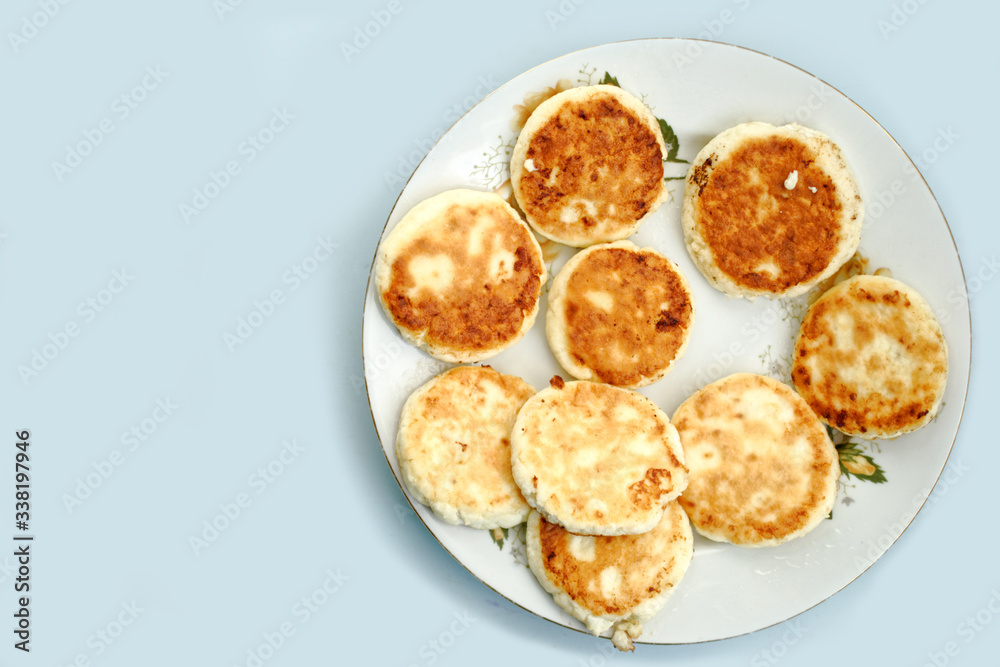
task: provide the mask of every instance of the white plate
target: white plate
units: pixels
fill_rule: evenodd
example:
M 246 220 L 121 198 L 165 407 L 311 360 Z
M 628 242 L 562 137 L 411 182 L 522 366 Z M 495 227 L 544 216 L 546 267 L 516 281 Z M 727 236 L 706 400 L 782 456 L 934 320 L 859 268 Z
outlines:
M 842 459 L 860 475 L 843 475 L 833 516 L 803 538 L 775 548 L 750 550 L 696 538 L 695 556 L 688 573 L 663 611 L 645 627 L 641 643 L 690 643 L 731 637 L 779 623 L 828 598 L 869 568 L 900 535 L 924 503 L 945 466 L 961 420 L 969 376 L 971 341 L 969 310 L 961 264 L 948 225 L 929 188 L 900 147 L 869 115 L 840 93 L 804 71 L 759 53 L 719 43 L 677 39 L 656 39 L 609 44 L 566 55 L 523 74 L 498 89 L 458 121 L 430 151 L 403 190 L 387 222 L 383 238 L 409 208 L 431 195 L 455 187 L 494 189 L 507 179 L 506 164 L 516 134 L 510 123 L 525 95 L 568 79 L 575 84 L 597 83 L 608 72 L 672 126 L 679 140 L 679 157 L 690 161 L 715 134 L 741 122 L 760 120 L 778 124 L 794 121 L 827 133 L 841 146 L 858 179 L 867 210 L 860 248 L 873 268 L 884 267 L 922 293 L 939 315 L 950 349 L 949 381 L 943 407 L 933 424 L 897 440 L 871 444 L 844 444 Z M 804 302 L 730 300 L 709 286 L 687 256 L 680 226 L 681 180 L 668 183 L 674 197 L 647 221 L 632 241 L 657 248 L 678 263 L 692 285 L 697 311 L 692 340 L 685 355 L 665 379 L 642 390 L 670 415 L 691 392 L 716 378 L 738 371 L 763 372 L 787 380 L 787 359 Z M 393 447 L 400 409 L 411 390 L 447 366 L 406 344 L 381 309 L 370 276 L 363 315 L 363 359 L 373 421 L 393 474 L 400 479 Z M 411 498 L 418 516 L 449 553 L 490 588 L 535 614 L 576 630 L 583 627 L 557 607 L 523 564 L 523 546 L 516 530 L 510 530 L 501 550 L 486 531 L 446 525 Z M 501 372 L 519 375 L 539 389 L 560 369 L 544 341 L 544 309 L 524 340 L 487 362 Z M 666 175 L 683 176 L 688 165 L 668 162 Z M 887 481 L 874 482 L 874 462 Z

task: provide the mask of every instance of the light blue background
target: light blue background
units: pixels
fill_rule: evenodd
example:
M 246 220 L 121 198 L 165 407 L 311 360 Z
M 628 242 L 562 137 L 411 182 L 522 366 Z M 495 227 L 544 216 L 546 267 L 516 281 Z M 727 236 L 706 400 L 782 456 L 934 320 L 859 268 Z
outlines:
M 270 633 L 294 629 L 264 665 L 671 664 L 719 665 L 986 664 L 1000 652 L 1000 599 L 995 479 L 999 464 L 991 378 L 997 373 L 997 213 L 997 7 L 986 3 L 727 1 L 705 3 L 633 2 L 368 2 L 339 6 L 316 0 L 245 0 L 222 13 L 211 0 L 164 2 L 9 0 L 0 14 L 0 471 L 0 544 L 12 544 L 14 431 L 26 428 L 32 433 L 32 652 L 26 656 L 13 647 L 13 547 L 0 547 L 0 665 L 244 665 Z M 736 639 L 694 646 L 640 646 L 630 656 L 610 655 L 609 644 L 536 618 L 487 589 L 444 552 L 410 510 L 382 457 L 359 380 L 362 296 L 374 247 L 401 185 L 385 178 L 449 126 L 454 114 L 527 69 L 567 52 L 612 41 L 658 36 L 707 37 L 759 50 L 799 66 L 844 92 L 882 124 L 911 157 L 933 156 L 922 171 L 951 225 L 972 293 L 973 370 L 965 418 L 951 457 L 952 475 L 884 558 L 845 590 L 786 624 Z M 186 222 L 179 209 L 233 160 L 239 170 L 203 211 Z M 60 181 L 52 166 L 105 120 L 114 129 Z M 230 350 L 225 337 L 276 289 L 283 298 L 246 341 Z M 73 323 L 80 329 L 37 375 L 23 380 L 17 369 Z M 246 505 L 217 538 L 196 554 L 188 540 L 239 499 Z M 111 464 L 113 472 L 79 505 L 65 505 L 81 480 Z M 256 157 L 243 141 L 267 127 L 277 111 L 287 119 Z M 376 16 L 386 22 L 364 48 L 346 58 L 343 49 Z M 297 285 L 290 272 L 323 245 L 310 278 Z M 132 451 L 121 434 L 144 423 L 151 434 Z M 117 270 L 130 278 L 120 293 L 104 292 Z M 119 101 L 145 81 L 129 114 Z M 91 320 L 86 299 L 110 300 Z M 158 424 L 157 401 L 178 407 Z M 97 631 L 116 633 L 118 620 L 131 621 L 109 644 Z M 940 132 L 953 136 L 945 151 L 933 149 Z M 299 600 L 313 595 L 318 603 L 307 617 Z M 255 472 L 270 465 L 281 473 L 267 481 Z

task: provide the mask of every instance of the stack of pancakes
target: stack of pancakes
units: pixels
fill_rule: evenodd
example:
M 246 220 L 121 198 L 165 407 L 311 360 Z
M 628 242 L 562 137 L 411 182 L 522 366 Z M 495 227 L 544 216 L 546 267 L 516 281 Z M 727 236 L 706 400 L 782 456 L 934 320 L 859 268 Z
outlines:
M 775 547 L 817 528 L 833 509 L 840 470 L 838 455 L 824 424 L 864 437 L 893 437 L 925 425 L 940 407 L 947 370 L 947 348 L 933 312 L 919 294 L 900 282 L 865 275 L 836 286 L 811 306 L 796 340 L 793 387 L 761 375 L 737 373 L 697 390 L 670 417 L 636 389 L 665 378 L 690 342 L 695 312 L 690 286 L 676 264 L 660 252 L 627 241 L 666 198 L 663 167 L 666 151 L 657 121 L 641 102 L 616 86 L 598 85 L 561 91 L 532 111 L 511 155 L 511 184 L 518 211 L 493 193 L 453 189 L 415 206 L 382 243 L 376 266 L 378 293 L 386 313 L 406 340 L 445 362 L 479 362 L 517 343 L 535 320 L 547 274 L 537 238 L 579 248 L 555 276 L 549 292 L 545 331 L 553 355 L 574 381 L 555 376 L 542 391 L 488 366 L 460 366 L 439 374 L 412 394 L 403 407 L 395 449 L 407 490 L 445 522 L 480 528 L 507 528 L 525 522 L 529 568 L 556 603 L 597 635 L 610 630 L 615 646 L 626 651 L 679 584 L 693 558 L 693 530 L 709 539 L 746 547 Z M 699 153 L 687 175 L 681 223 L 689 255 L 709 283 L 728 296 L 780 298 L 802 294 L 832 277 L 856 251 L 864 212 L 857 185 L 837 145 L 823 134 L 803 127 L 747 123 L 722 132 Z
M 644 622 L 661 609 L 688 568 L 694 551 L 690 522 L 677 500 L 689 482 L 679 435 L 667 415 L 642 394 L 605 384 L 586 381 L 566 382 L 556 375 L 548 387 L 537 393 L 520 378 L 501 374 L 487 366 L 459 366 L 436 376 L 406 399 L 395 447 L 403 479 L 411 494 L 446 522 L 481 528 L 509 527 L 527 521 L 528 566 L 556 602 L 595 633 L 611 630 L 615 646 L 629 651 Z

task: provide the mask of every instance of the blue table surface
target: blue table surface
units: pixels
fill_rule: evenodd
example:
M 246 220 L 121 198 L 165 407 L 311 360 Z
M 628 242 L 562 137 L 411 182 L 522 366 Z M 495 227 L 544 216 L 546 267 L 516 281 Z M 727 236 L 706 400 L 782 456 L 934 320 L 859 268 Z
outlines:
M 17 433 L 28 431 L 30 528 L 0 550 L 0 610 L 6 619 L 0 665 L 410 665 L 607 664 L 778 665 L 987 665 L 1000 655 L 1000 572 L 996 569 L 998 448 L 988 379 L 999 370 L 992 334 L 1000 295 L 996 201 L 998 6 L 964 0 L 947 4 L 917 0 L 827 3 L 743 0 L 697 3 L 560 0 L 491 4 L 381 0 L 341 5 L 313 0 L 187 0 L 152 4 L 118 1 L 9 0 L 0 11 L 0 310 L 0 455 L 0 508 L 15 515 Z M 539 619 L 489 590 L 444 551 L 409 508 L 382 455 L 364 394 L 360 353 L 363 292 L 376 242 L 406 176 L 436 136 L 489 91 L 539 63 L 581 48 L 630 38 L 703 37 L 762 51 L 813 73 L 861 105 L 915 158 L 948 220 L 965 269 L 972 309 L 973 365 L 964 420 L 950 457 L 951 477 L 892 548 L 853 584 L 787 623 L 730 640 L 683 646 L 640 645 L 632 655 L 615 654 L 608 643 Z M 27 614 L 30 653 L 15 647 Z

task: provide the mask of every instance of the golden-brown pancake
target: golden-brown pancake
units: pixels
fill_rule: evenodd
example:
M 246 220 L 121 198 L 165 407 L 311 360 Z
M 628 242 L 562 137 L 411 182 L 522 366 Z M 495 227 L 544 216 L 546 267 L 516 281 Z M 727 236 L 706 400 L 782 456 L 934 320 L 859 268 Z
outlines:
M 751 547 L 774 546 L 804 534 L 816 527 L 830 512 L 835 501 L 840 470 L 837 452 L 822 423 L 792 388 L 769 377 L 740 372 L 712 383 L 690 396 L 676 411 L 672 420 L 678 430 L 689 469 L 689 485 L 679 499 L 697 531 L 710 539 Z
M 583 536 L 570 533 L 560 526 L 547 521 L 536 511 L 530 512 L 526 534 L 529 567 L 545 590 L 552 595 L 557 604 L 582 623 L 596 636 L 611 629 L 614 645 L 621 650 L 632 650 L 632 640 L 639 637 L 645 623 L 661 610 L 685 574 L 693 557 L 693 537 L 689 520 L 677 502 L 672 500 L 666 507 L 662 519 L 651 531 L 637 535 L 611 536 Z
M 405 339 L 437 358 L 449 362 L 480 361 L 496 354 L 520 340 L 535 320 L 546 272 L 539 243 L 512 207 L 497 194 L 457 188 L 429 198 L 409 210 L 381 244 L 376 263 L 376 283 L 382 306 Z
M 824 134 L 795 124 L 778 127 L 758 121 L 735 126 L 713 138 L 697 156 L 686 179 L 682 218 L 685 239 L 690 256 L 712 285 L 728 295 L 746 297 L 791 297 L 803 293 L 833 273 L 855 253 L 860 237 L 863 207 L 856 181 L 838 146 Z
M 525 400 L 535 393 L 533 388 L 518 377 L 502 374 L 489 367 L 461 366 L 438 375 L 411 394 L 403 406 L 396 442 L 397 457 L 406 487 L 417 500 L 431 508 L 438 517 L 450 524 L 463 524 L 478 528 L 506 528 L 524 522 L 529 508 L 511 475 L 510 434 L 517 412 Z
M 809 309 L 801 325 L 795 347 L 792 377 L 795 387 L 824 422 L 845 433 L 870 439 L 895 437 L 926 425 L 938 411 L 943 398 L 948 373 L 948 349 L 942 330 L 931 308 L 917 291 L 898 280 L 883 276 L 859 275 L 838 284 L 822 295 Z
M 575 378 L 599 381 L 630 388 L 645 386 L 661 379 L 682 356 L 689 340 L 694 318 L 693 300 L 687 281 L 673 262 L 653 248 L 640 248 L 627 240 L 591 246 L 575 254 L 556 275 L 549 293 L 546 320 L 546 334 L 550 347 L 560 364 Z
M 597 85 L 569 89 L 553 96 L 541 104 L 532 112 L 518 138 L 511 159 L 511 185 L 518 203 L 532 227 L 542 235 L 557 242 L 579 247 L 626 238 L 634 233 L 650 213 L 656 210 L 667 194 L 663 179 L 663 160 L 667 153 L 657 120 L 641 101 L 616 86 Z
M 529 504 L 550 520 L 578 534 L 607 535 L 635 534 L 648 531 L 659 522 L 665 505 L 682 491 L 687 483 L 687 471 L 677 434 L 668 417 L 648 398 L 630 390 L 587 381 L 565 382 L 557 375 L 547 387 L 526 401 L 519 412 L 511 436 L 511 454 L 514 479 Z

